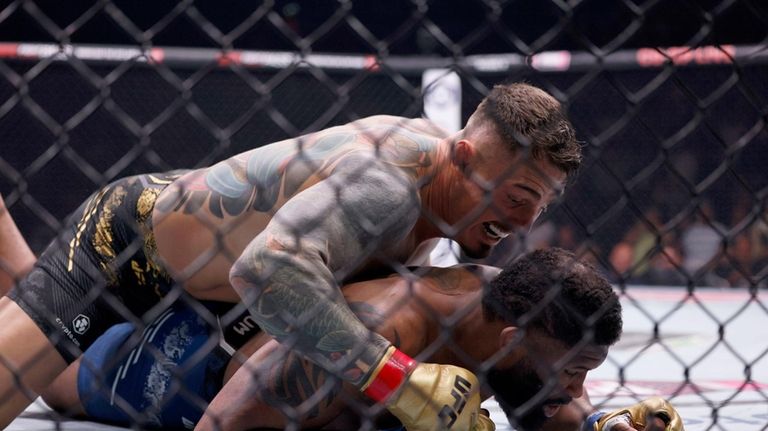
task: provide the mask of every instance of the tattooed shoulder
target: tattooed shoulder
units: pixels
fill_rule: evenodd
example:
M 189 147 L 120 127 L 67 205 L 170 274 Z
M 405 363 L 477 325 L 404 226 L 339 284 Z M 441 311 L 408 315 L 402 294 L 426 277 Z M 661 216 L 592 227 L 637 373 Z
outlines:
M 250 210 L 261 212 L 272 212 L 281 197 L 290 198 L 313 176 L 323 178 L 344 160 L 343 165 L 361 163 L 361 156 L 368 164 L 372 158 L 398 168 L 408 175 L 414 175 L 416 168 L 430 166 L 433 151 L 438 141 L 434 135 L 425 132 L 414 126 L 413 119 L 402 123 L 364 121 L 334 128 L 257 148 L 240 154 L 218 163 L 204 170 L 201 175 L 192 176 L 182 185 L 182 189 L 171 207 L 188 215 L 204 208 L 216 218 L 236 217 Z
M 193 213 L 204 207 L 216 217 L 237 216 L 249 210 L 264 212 L 272 211 L 281 195 L 291 197 L 312 175 L 319 175 L 345 153 L 349 152 L 350 148 L 357 138 L 355 133 L 344 131 L 336 131 L 331 133 L 319 133 L 264 146 L 238 155 L 213 165 L 184 185 L 183 190 L 177 200 L 174 210 L 186 213 Z
M 459 265 L 447 268 L 431 268 L 427 276 L 434 281 L 439 289 L 446 292 L 471 290 L 491 281 L 499 272 L 499 269 L 491 266 L 467 264 L 465 265 Z
M 432 268 L 428 274 L 429 279 L 433 280 L 436 284 L 439 290 L 449 292 L 459 290 L 462 282 L 464 270 L 457 268 Z

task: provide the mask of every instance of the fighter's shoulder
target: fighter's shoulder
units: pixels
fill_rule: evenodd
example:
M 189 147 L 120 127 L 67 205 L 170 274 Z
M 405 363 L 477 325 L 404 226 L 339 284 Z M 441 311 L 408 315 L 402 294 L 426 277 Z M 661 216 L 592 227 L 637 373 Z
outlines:
M 449 293 L 459 293 L 478 290 L 491 281 L 501 271 L 497 268 L 492 266 L 472 264 L 461 264 L 448 267 L 433 267 L 427 268 L 422 271 L 422 277 L 430 280 L 433 287 L 442 292 Z
M 469 273 L 474 277 L 486 283 L 492 281 L 501 271 L 501 269 L 497 267 L 489 265 L 473 264 L 460 264 L 453 266 L 458 270 L 463 270 Z
M 348 124 L 359 127 L 373 127 L 386 128 L 394 130 L 406 130 L 412 133 L 416 133 L 439 138 L 443 138 L 448 136 L 448 132 L 443 129 L 435 123 L 425 118 L 411 118 L 387 115 L 377 115 L 363 118 Z

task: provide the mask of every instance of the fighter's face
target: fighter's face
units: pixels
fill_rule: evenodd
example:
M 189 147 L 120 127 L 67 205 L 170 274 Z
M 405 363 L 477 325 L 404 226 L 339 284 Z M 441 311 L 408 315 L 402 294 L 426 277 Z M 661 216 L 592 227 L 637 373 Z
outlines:
M 496 396 L 498 402 L 514 428 L 523 431 L 532 431 L 539 430 L 548 418 L 544 409 L 544 405 L 563 405 L 570 402 L 570 398 L 547 397 L 540 401 L 533 401 L 544 389 L 544 382 L 535 371 L 535 367 L 529 363 L 521 363 L 511 368 L 504 370 L 493 369 L 489 371 L 488 380 Z
M 563 405 L 570 403 L 573 398 L 580 397 L 583 393 L 583 385 L 587 372 L 599 366 L 607 356 L 608 347 L 591 344 L 579 348 L 569 349 L 555 339 L 543 336 L 531 343 L 527 342 L 522 346 L 527 352 L 524 358 L 507 367 L 496 367 L 489 372 L 488 381 L 500 405 L 512 424 L 522 431 L 534 431 L 540 429 L 547 419 L 555 415 Z
M 466 178 L 461 195 L 453 202 L 456 218 L 452 224 L 460 230 L 456 239 L 468 256 L 474 258 L 485 258 L 501 240 L 516 232 L 527 232 L 536 220 L 562 189 L 566 175 L 547 160 L 538 160 L 522 155 L 516 157 L 509 155 L 509 157 L 498 157 L 498 160 L 487 159 L 473 169 L 471 178 Z

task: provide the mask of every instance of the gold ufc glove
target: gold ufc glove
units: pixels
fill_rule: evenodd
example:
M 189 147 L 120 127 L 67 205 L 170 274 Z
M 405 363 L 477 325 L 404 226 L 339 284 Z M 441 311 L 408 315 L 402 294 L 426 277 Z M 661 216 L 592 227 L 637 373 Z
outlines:
M 368 380 L 363 386 L 362 391 L 370 398 L 386 405 L 388 410 L 399 419 L 407 431 L 433 431 L 437 430 L 476 431 L 495 431 L 495 426 L 488 416 L 484 415 L 480 408 L 481 401 L 478 378 L 468 370 L 456 366 L 419 363 L 391 345 L 387 352 Z
M 611 427 L 619 421 L 626 423 L 635 428 L 645 428 L 648 424 L 648 420 L 654 417 L 659 417 L 666 423 L 665 431 L 684 431 L 683 421 L 675 409 L 669 402 L 659 397 L 655 397 L 644 400 L 639 403 L 627 408 L 622 409 L 609 413 L 597 412 L 589 416 L 584 427 L 584 431 L 611 431 Z

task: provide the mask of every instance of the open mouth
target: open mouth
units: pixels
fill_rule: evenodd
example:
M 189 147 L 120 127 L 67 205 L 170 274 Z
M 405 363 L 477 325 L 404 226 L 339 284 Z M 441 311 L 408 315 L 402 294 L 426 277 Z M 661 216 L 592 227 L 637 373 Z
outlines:
M 547 404 L 542 407 L 544 414 L 547 418 L 550 418 L 554 416 L 559 410 L 561 408 L 562 404 Z
M 511 234 L 505 231 L 501 226 L 492 222 L 483 222 L 483 226 L 486 234 L 495 240 L 499 240 L 507 237 Z

